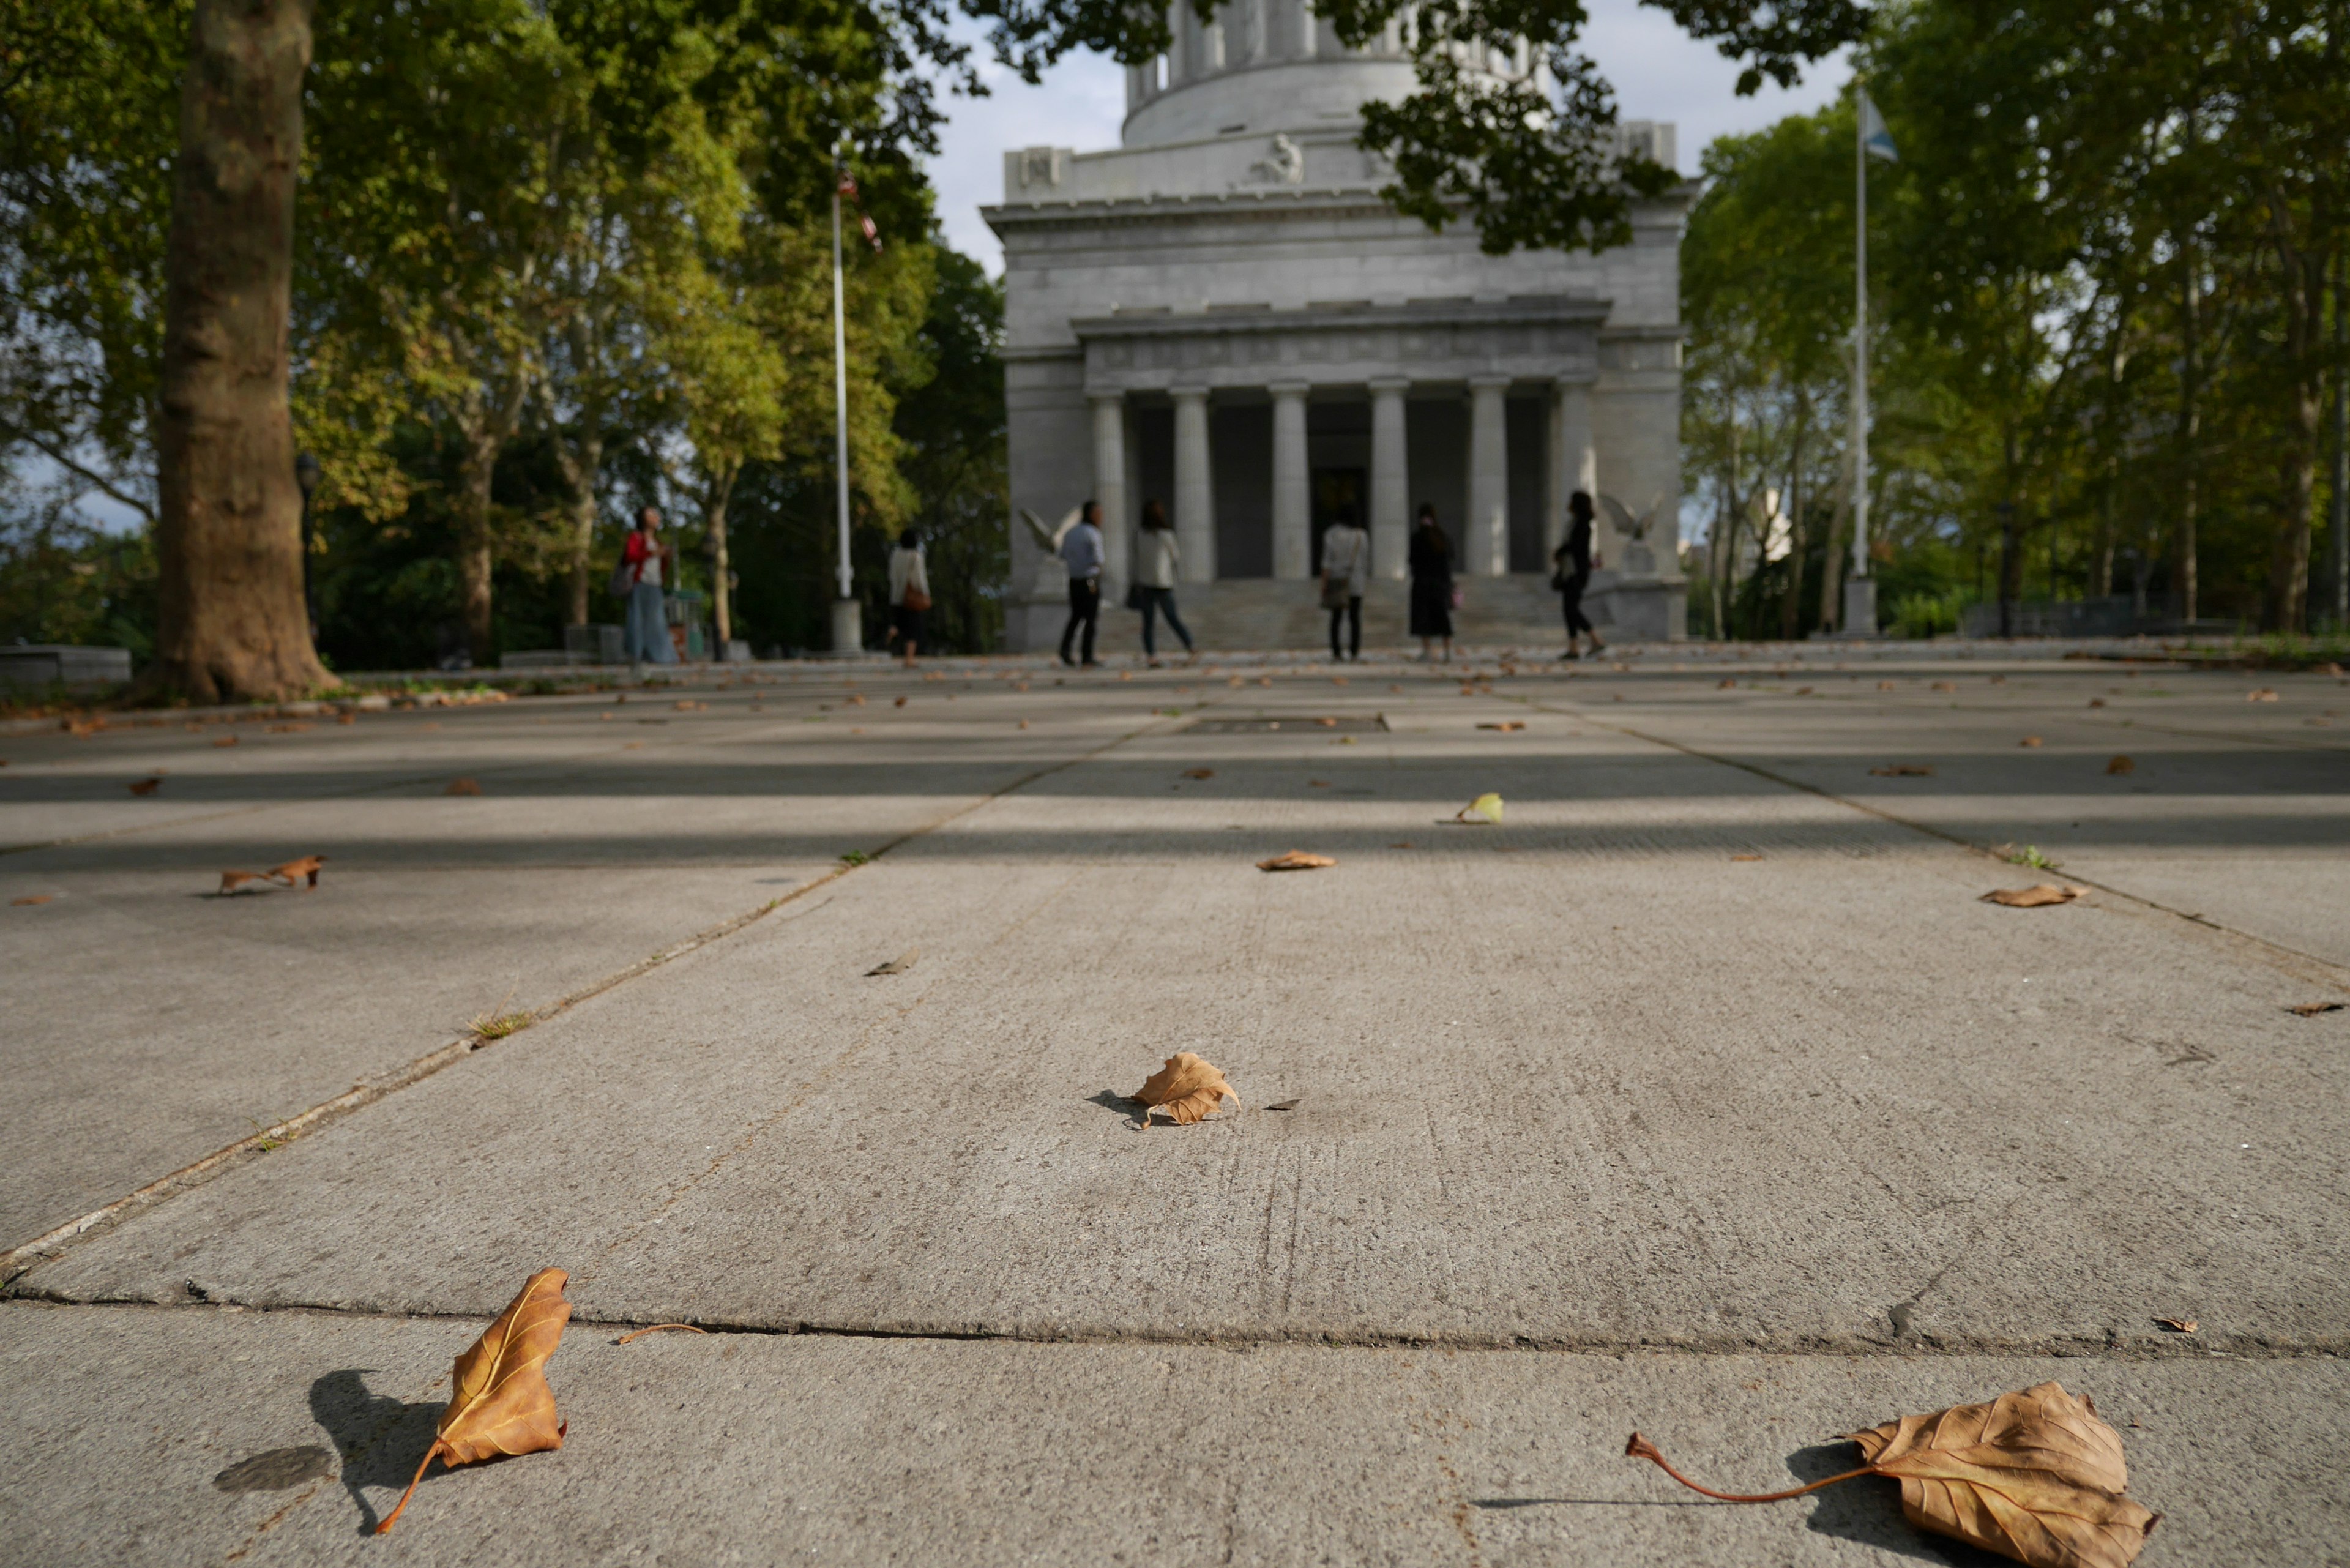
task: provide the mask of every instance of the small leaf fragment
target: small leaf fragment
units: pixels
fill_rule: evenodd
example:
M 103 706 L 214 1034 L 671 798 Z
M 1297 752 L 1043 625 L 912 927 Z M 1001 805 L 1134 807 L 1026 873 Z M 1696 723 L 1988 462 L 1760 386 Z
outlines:
M 1260 870 L 1270 872 L 1302 870 L 1326 867 L 1336 864 L 1335 858 L 1300 850 L 1292 850 L 1268 859 L 1258 862 L 1257 866 Z
M 2279 701 L 2279 695 L 2273 688 L 2262 687 L 2247 692 L 2245 700 L 2249 702 L 2275 702 Z
M 1128 1098 L 1139 1102 L 1145 1108 L 1141 1123 L 1148 1127 L 1151 1109 L 1164 1109 L 1178 1125 L 1194 1125 L 1220 1109 L 1223 1097 L 1229 1094 L 1238 1106 L 1241 1098 L 1225 1080 L 1222 1071 L 1191 1052 L 1180 1052 L 1172 1056 Z
M 234 733 L 224 736 L 216 738 L 210 743 L 216 748 L 234 747 L 240 743 L 239 737 Z
M 867 977 L 891 975 L 903 972 L 912 968 L 920 955 L 920 949 L 910 949 L 906 952 L 867 971 Z
M 1497 825 L 1503 820 L 1503 798 L 1496 793 L 1488 792 L 1480 795 L 1456 814 L 1455 821 L 1474 825 L 1478 824 Z
M 307 856 L 282 864 L 264 875 L 290 888 L 306 878 L 307 887 L 315 888 L 317 884 L 320 871 L 328 857 L 321 856 Z
M 1215 777 L 1215 770 L 1211 768 L 1194 768 L 1185 771 L 1182 776 L 1196 780 L 1203 780 Z
M 1295 1109 L 1300 1101 L 1294 1098 L 1264 1106 L 1263 1109 L 1270 1112 L 1287 1112 Z
M 161 777 L 151 777 L 130 782 L 127 786 L 130 794 L 136 796 L 147 796 L 155 794 L 162 781 Z
M 265 879 L 267 874 L 238 870 L 224 870 L 221 874 L 222 881 L 218 891 L 220 895 L 229 895 L 236 892 L 248 883 Z
M 44 905 L 53 900 L 54 895 L 31 895 L 14 898 L 10 902 L 13 907 L 27 907 Z
M 483 793 L 482 788 L 476 781 L 469 777 L 460 777 L 450 782 L 443 791 L 444 794 L 452 796 L 480 796 Z
M 1523 721 L 1513 720 L 1509 721 L 1489 722 L 1480 722 L 1476 727 L 1482 730 L 1490 730 L 1506 732 L 1523 731 L 1527 726 Z
M 1733 863 L 1754 862 L 1760 862 L 1765 857 L 1760 854 L 1745 853 L 1731 855 L 1731 859 Z
M 2111 757 L 2104 771 L 2109 775 L 2128 774 L 2134 773 L 2136 764 L 2134 759 L 2127 755 L 2118 754 Z
M 2019 747 L 2029 748 L 2039 748 L 2043 744 L 2042 737 L 2035 735 L 2030 735 L 2020 739 Z
M 488 1459 L 560 1449 L 567 1430 L 541 1369 L 556 1347 L 573 1309 L 562 1293 L 568 1276 L 563 1269 L 550 1267 L 533 1275 L 507 1308 L 453 1365 L 452 1397 L 414 1478 L 393 1511 L 376 1526 L 375 1534 L 387 1533 L 405 1509 L 434 1457 L 440 1457 L 447 1469 Z
M 1896 763 L 1869 769 L 1872 776 L 1890 777 L 1902 776 L 1934 776 L 1935 769 L 1931 764 Z
M 2303 1017 L 2313 1017 L 2341 1010 L 2350 1005 L 2339 1001 L 2325 1001 L 2314 1002 L 2289 1005 L 2287 1011 Z
M 2191 1334 L 2197 1332 L 2199 1325 L 2196 1319 L 2159 1316 L 2152 1320 L 2158 1324 L 2175 1333 Z
M 647 1326 L 623 1335 L 614 1341 L 615 1345 L 625 1345 L 638 1339 L 656 1333 L 673 1330 L 681 1330 L 706 1335 L 708 1331 L 692 1324 L 681 1323 L 669 1323 Z
M 2013 908 L 2025 909 L 2053 906 L 2070 902 L 2085 895 L 2088 888 L 2066 884 L 2040 884 L 2018 889 L 1995 889 L 1981 896 L 1980 900 Z

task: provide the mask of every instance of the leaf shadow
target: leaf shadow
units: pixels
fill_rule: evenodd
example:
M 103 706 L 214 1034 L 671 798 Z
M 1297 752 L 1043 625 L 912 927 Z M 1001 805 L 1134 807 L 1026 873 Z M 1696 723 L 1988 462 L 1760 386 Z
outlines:
M 1991 1568 L 2008 1560 L 1911 1525 L 1901 1511 L 1898 1481 L 1865 1476 L 1814 1494 L 1806 1528 L 1815 1532 L 1840 1537 L 1923 1563 L 1947 1565 L 1950 1568 Z M 1851 1469 L 1860 1461 L 1852 1443 L 1841 1440 L 1812 1445 L 1790 1455 L 1785 1463 L 1798 1481 L 1807 1483 Z
M 445 1402 L 411 1402 L 370 1394 L 364 1382 L 367 1368 L 348 1368 L 329 1373 L 313 1381 L 308 1397 L 313 1417 L 328 1432 L 341 1460 L 341 1480 L 360 1516 L 360 1535 L 372 1535 L 379 1517 L 365 1490 L 369 1487 L 388 1488 L 395 1497 L 407 1484 L 433 1439 Z
M 1139 1102 L 1111 1090 L 1105 1089 L 1087 1098 L 1087 1103 L 1095 1104 L 1115 1112 L 1130 1124 L 1138 1126 L 1137 1114 L 1141 1108 Z

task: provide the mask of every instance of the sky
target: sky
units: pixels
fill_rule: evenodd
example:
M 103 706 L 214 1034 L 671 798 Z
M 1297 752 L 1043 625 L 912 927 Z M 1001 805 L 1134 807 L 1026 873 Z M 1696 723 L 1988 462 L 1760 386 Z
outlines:
M 929 163 L 941 222 L 951 245 L 983 261 L 991 274 L 1001 273 L 1001 248 L 977 210 L 1001 198 L 1003 151 L 1044 144 L 1090 151 L 1117 147 L 1124 109 L 1122 69 L 1105 57 L 1087 55 L 1066 59 L 1034 88 L 992 62 L 982 67 L 991 97 L 947 99 L 950 118 L 941 133 L 941 152 Z M 1664 12 L 1625 0 L 1589 0 L 1584 46 L 1615 88 L 1621 119 L 1674 121 L 1681 171 L 1694 173 L 1705 146 L 1718 135 L 1759 130 L 1791 113 L 1809 111 L 1835 99 L 1850 75 L 1842 55 L 1825 60 L 1792 91 L 1769 86 L 1752 99 L 1734 96 L 1737 67 L 1708 45 L 1692 41 Z

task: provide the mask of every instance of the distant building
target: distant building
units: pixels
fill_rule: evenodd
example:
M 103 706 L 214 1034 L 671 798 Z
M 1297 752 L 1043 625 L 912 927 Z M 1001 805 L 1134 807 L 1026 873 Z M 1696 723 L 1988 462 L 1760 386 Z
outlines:
M 1088 493 L 1104 503 L 1111 604 L 1123 592 L 1135 519 L 1149 497 L 1168 505 L 1180 538 L 1185 608 L 1209 639 L 1307 643 L 1318 635 L 1295 582 L 1315 572 L 1321 530 L 1346 505 L 1370 529 L 1378 602 L 1399 627 L 1408 525 L 1421 502 L 1433 502 L 1470 578 L 1470 605 L 1523 606 L 1556 623 L 1541 588 L 1573 489 L 1612 494 L 1639 527 L 1627 537 L 1604 505 L 1591 608 L 1621 634 L 1659 639 L 1684 635 L 1685 587 L 1678 546 L 1680 362 L 1677 254 L 1690 193 L 1685 189 L 1638 206 L 1633 244 L 1599 254 L 1482 254 L 1473 223 L 1434 234 L 1381 202 L 1386 163 L 1353 146 L 1362 103 L 1411 91 L 1413 67 L 1391 38 L 1351 52 L 1298 0 L 1242 0 L 1207 25 L 1179 2 L 1171 54 L 1129 70 L 1122 147 L 1095 153 L 1043 146 L 1006 152 L 1003 202 L 983 212 L 1006 253 L 1010 501 L 1051 524 Z M 1066 606 L 1066 577 L 1024 528 L 1014 525 L 1011 647 L 1053 647 Z M 1674 162 L 1673 126 L 1633 121 L 1619 130 L 1659 162 Z

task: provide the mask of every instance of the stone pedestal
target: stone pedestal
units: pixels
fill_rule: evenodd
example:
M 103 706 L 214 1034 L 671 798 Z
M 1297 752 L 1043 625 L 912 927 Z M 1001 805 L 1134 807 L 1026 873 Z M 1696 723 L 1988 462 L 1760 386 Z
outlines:
M 1842 613 L 1840 623 L 1842 637 L 1872 638 L 1878 635 L 1876 586 L 1872 577 L 1847 578 L 1843 587 Z
M 831 632 L 831 650 L 837 654 L 852 654 L 863 651 L 860 602 L 854 598 L 836 598 L 831 603 L 830 619 Z

